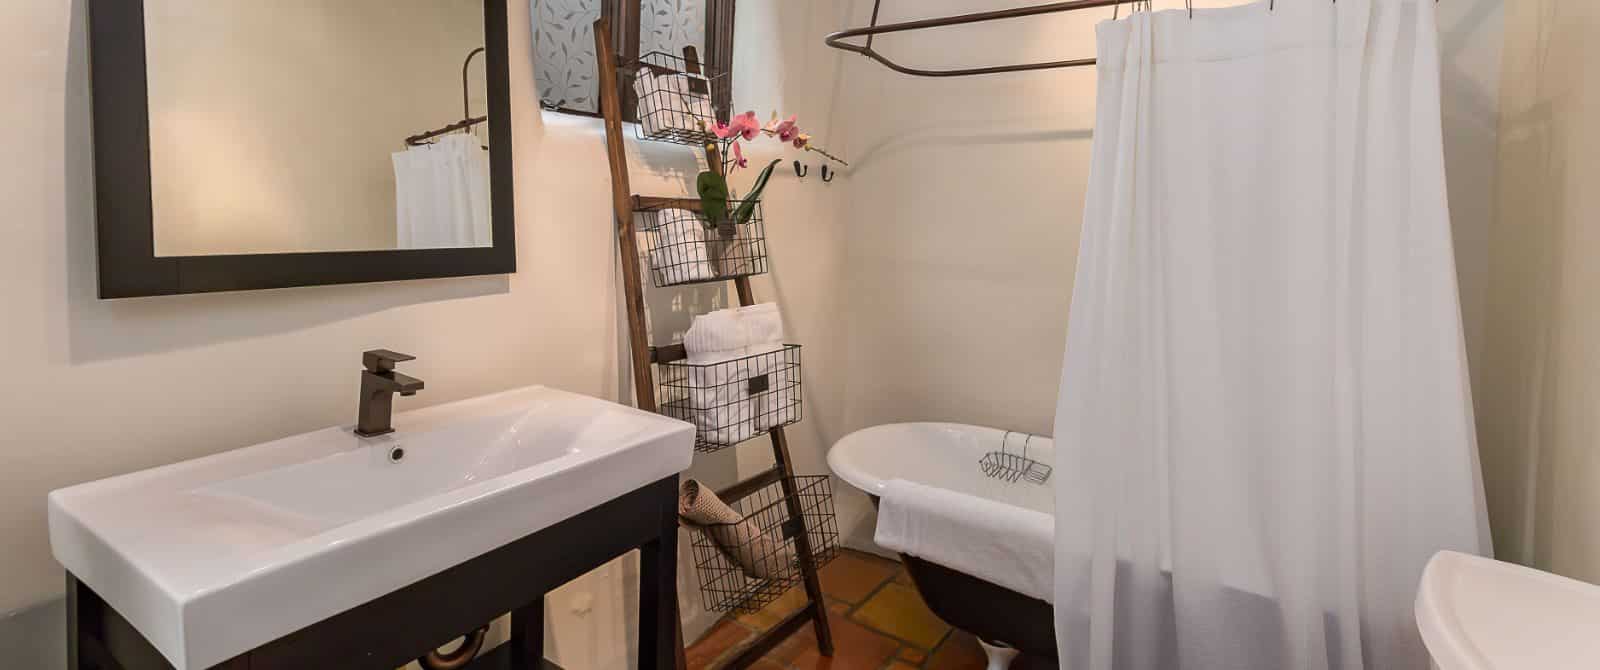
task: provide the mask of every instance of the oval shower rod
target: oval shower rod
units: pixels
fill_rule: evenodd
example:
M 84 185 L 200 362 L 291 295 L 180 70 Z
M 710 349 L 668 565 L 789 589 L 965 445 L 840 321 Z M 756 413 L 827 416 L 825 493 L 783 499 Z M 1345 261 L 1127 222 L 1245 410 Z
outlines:
M 876 24 L 882 0 L 875 0 L 870 26 L 836 32 L 827 36 L 824 42 L 830 47 L 861 54 L 897 72 L 909 75 L 928 77 L 954 77 L 1018 72 L 1095 65 L 1096 59 L 1088 58 L 973 68 L 940 70 L 915 68 L 893 62 L 873 48 L 873 39 L 876 35 L 969 24 L 1123 5 L 1149 6 L 1148 0 L 1074 0 L 1024 7 L 881 25 Z M 848 44 L 845 40 L 865 36 L 865 44 Z M 1185 4 L 1193 17 L 1192 0 L 1186 0 Z
M 871 26 L 845 30 L 828 35 L 824 42 L 831 47 L 860 54 L 878 62 L 894 71 L 909 75 L 929 77 L 954 77 L 1094 65 L 1094 58 L 976 68 L 939 70 L 914 68 L 898 64 L 877 52 L 873 47 L 873 39 L 876 35 L 1026 17 L 1038 15 L 1127 4 L 1129 0 L 1076 0 L 1040 5 L 881 25 L 876 24 L 882 0 L 874 3 Z M 863 36 L 867 38 L 865 44 L 848 44 L 845 40 Z

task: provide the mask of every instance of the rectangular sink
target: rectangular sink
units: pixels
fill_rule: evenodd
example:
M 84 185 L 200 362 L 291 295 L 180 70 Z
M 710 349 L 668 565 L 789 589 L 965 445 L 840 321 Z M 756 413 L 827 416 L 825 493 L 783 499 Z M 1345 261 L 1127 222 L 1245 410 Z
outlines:
M 331 428 L 185 462 L 54 491 L 49 495 L 49 526 L 53 552 L 59 562 L 137 628 L 179 670 L 208 668 L 328 617 L 367 602 L 545 528 L 640 487 L 688 468 L 695 430 L 688 424 L 601 400 L 542 387 L 531 387 L 394 415 L 395 433 L 374 438 L 357 438 L 348 427 Z

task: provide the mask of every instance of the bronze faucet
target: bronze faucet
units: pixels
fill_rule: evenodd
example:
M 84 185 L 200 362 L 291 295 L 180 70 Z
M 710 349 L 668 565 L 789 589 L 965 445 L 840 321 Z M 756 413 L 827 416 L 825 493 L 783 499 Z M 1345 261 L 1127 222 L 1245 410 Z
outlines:
M 362 373 L 358 421 L 354 432 L 361 437 L 373 437 L 394 432 L 392 421 L 393 394 L 398 393 L 403 396 L 413 396 L 424 387 L 423 381 L 395 371 L 395 363 L 414 360 L 414 356 L 382 349 L 363 352 L 363 362 L 365 369 Z

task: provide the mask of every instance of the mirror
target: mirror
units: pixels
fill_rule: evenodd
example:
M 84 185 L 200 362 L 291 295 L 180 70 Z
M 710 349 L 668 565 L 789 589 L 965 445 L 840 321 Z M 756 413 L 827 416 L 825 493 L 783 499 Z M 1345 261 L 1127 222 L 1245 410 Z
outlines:
M 102 298 L 514 272 L 509 109 L 505 0 L 89 0 Z
M 485 44 L 483 0 L 297 0 L 289 3 L 252 0 L 145 0 L 152 192 L 156 256 L 181 256 L 491 246 L 487 146 L 482 124 L 407 145 L 405 139 L 464 121 L 488 107 L 482 60 L 462 70 L 465 58 Z

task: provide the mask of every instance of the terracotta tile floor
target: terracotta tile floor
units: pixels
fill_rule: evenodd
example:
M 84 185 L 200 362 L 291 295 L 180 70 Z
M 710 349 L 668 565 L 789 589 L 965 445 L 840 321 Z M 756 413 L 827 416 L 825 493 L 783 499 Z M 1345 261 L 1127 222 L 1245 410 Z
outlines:
M 754 667 L 759 670 L 905 670 L 909 669 L 946 670 L 985 668 L 986 658 L 974 637 L 943 622 L 928 609 L 899 563 L 864 553 L 845 550 L 820 573 L 835 645 L 833 658 L 821 657 L 810 625 L 780 644 Z M 797 587 L 759 612 L 725 619 L 686 650 L 690 669 L 719 667 L 737 650 L 805 604 L 804 590 Z M 1012 666 L 1016 670 L 1049 667 L 1048 663 L 1020 661 Z

